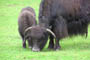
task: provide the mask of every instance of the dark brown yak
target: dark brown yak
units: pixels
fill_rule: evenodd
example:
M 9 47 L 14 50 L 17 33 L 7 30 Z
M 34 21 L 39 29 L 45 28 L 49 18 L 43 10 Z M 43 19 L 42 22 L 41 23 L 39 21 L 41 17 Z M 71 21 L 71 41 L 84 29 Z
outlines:
M 79 34 L 83 35 L 86 34 L 87 36 L 88 24 L 89 20 L 90 22 L 89 17 L 86 10 L 87 8 L 85 7 L 89 6 L 90 8 L 90 4 L 86 4 L 90 1 L 88 0 L 87 1 L 85 0 L 42 0 L 41 4 L 40 4 L 39 19 L 39 23 L 40 25 L 45 27 L 47 28 L 51 27 L 51 30 L 55 33 L 56 37 L 55 42 L 55 46 L 54 43 L 52 35 L 50 35 L 50 39 L 49 48 L 53 48 L 57 50 L 60 48 L 59 41 L 61 39 L 69 35 L 75 34 L 75 35 Z M 86 6 L 83 5 L 84 3 L 85 2 Z
M 48 29 L 42 27 L 36 24 L 36 19 L 34 9 L 30 7 L 25 7 L 27 8 L 23 8 L 20 14 L 18 21 L 19 28 L 19 32 L 22 38 L 23 42 L 23 48 L 26 48 L 26 40 L 27 40 L 30 48 L 32 48 L 32 51 L 40 51 L 45 45 L 48 39 L 48 33 L 47 32 L 51 33 L 54 37 L 55 37 L 54 33 Z
M 24 42 L 24 37 L 25 39 L 24 33 L 27 28 L 32 26 L 35 25 L 36 25 L 35 13 L 33 8 L 29 7 L 25 7 L 27 8 L 23 8 L 20 13 L 18 20 L 19 29 L 18 27 L 19 31 L 19 32 L 22 38 L 23 42 L 23 47 L 26 48 L 26 42 Z M 28 44 L 30 44 L 29 41 L 28 39 Z M 30 46 L 31 48 L 31 45 Z

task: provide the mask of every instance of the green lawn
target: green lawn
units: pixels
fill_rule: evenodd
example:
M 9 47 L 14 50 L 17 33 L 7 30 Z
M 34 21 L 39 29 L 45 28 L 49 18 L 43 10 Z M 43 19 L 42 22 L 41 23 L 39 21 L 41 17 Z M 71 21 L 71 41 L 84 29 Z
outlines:
M 16 28 L 18 28 L 17 24 L 18 16 L 20 12 L 21 9 L 27 6 L 30 6 L 34 8 L 37 15 L 37 19 L 38 17 L 38 15 L 40 0 L 0 0 L 0 60 L 90 60 L 90 25 L 89 27 L 88 38 L 85 38 L 85 36 L 74 36 L 69 38 L 63 39 L 60 43 L 62 47 L 63 48 L 59 51 L 51 51 L 47 49 L 48 44 L 47 46 L 46 44 L 46 47 L 40 52 L 32 52 L 30 48 L 29 50 L 28 46 L 26 49 L 22 48 L 22 41 L 18 33 L 18 29 Z

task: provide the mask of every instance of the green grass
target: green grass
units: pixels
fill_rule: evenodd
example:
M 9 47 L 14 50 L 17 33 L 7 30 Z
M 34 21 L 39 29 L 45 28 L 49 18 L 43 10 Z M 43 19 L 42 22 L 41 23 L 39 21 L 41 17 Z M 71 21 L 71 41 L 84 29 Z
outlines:
M 89 33 L 87 38 L 84 37 L 86 36 L 75 36 L 64 39 L 60 42 L 60 43 L 62 47 L 63 48 L 59 51 L 51 51 L 47 49 L 47 44 L 46 47 L 40 52 L 32 52 L 30 48 L 29 50 L 28 46 L 27 49 L 22 48 L 22 41 L 18 33 L 18 29 L 16 28 L 18 28 L 17 24 L 18 16 L 22 8 L 27 7 L 25 6 L 30 6 L 34 8 L 38 19 L 38 15 L 40 0 L 0 0 L 0 60 L 90 60 L 90 25 L 88 30 L 89 32 L 87 33 Z

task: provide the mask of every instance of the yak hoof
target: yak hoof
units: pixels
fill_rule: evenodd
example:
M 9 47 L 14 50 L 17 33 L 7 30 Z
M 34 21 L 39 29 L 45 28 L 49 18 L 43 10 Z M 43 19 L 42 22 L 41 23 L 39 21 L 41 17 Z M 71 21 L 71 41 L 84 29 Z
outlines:
M 48 49 L 54 49 L 54 47 L 53 46 L 49 46 Z
M 23 48 L 26 48 L 26 45 L 23 45 Z
M 29 46 L 30 49 L 33 47 Z
M 23 48 L 26 48 L 26 46 L 23 46 Z
M 49 44 L 48 49 L 54 49 L 54 45 L 53 44 Z
M 57 48 L 56 50 L 55 48 L 55 51 L 59 51 L 60 49 L 61 48 Z
M 61 48 L 59 45 L 58 47 L 54 47 L 55 52 L 56 51 L 59 51 Z
M 32 48 L 32 51 L 35 52 L 39 52 L 40 50 L 41 49 Z

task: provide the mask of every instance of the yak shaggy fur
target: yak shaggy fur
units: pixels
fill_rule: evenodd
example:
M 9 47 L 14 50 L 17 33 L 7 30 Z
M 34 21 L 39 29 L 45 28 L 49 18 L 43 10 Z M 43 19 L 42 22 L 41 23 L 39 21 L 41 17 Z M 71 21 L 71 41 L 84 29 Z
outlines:
M 29 27 L 36 25 L 35 13 L 33 8 L 29 7 L 25 7 L 27 8 L 23 8 L 20 13 L 18 20 L 18 27 L 19 25 L 18 29 L 21 37 L 23 41 L 23 46 L 25 49 L 26 45 L 26 42 L 24 42 L 25 34 L 24 34 L 26 29 Z M 28 42 L 30 45 L 29 39 Z
M 55 46 L 54 43 L 53 38 L 50 34 L 50 39 L 49 48 L 53 48 L 57 49 L 55 50 L 60 49 L 59 40 L 69 35 L 74 35 L 72 34 L 76 35 L 79 34 L 84 35 L 85 33 L 87 37 L 88 28 L 88 24 L 90 23 L 88 23 L 90 20 L 89 16 L 88 15 L 86 10 L 88 5 L 90 7 L 87 1 L 90 1 L 88 0 L 42 0 L 40 5 L 39 16 L 39 23 L 40 25 L 45 27 L 47 28 L 51 27 L 51 30 L 55 33 L 56 37 L 55 42 Z M 86 4 L 85 6 L 82 4 Z

